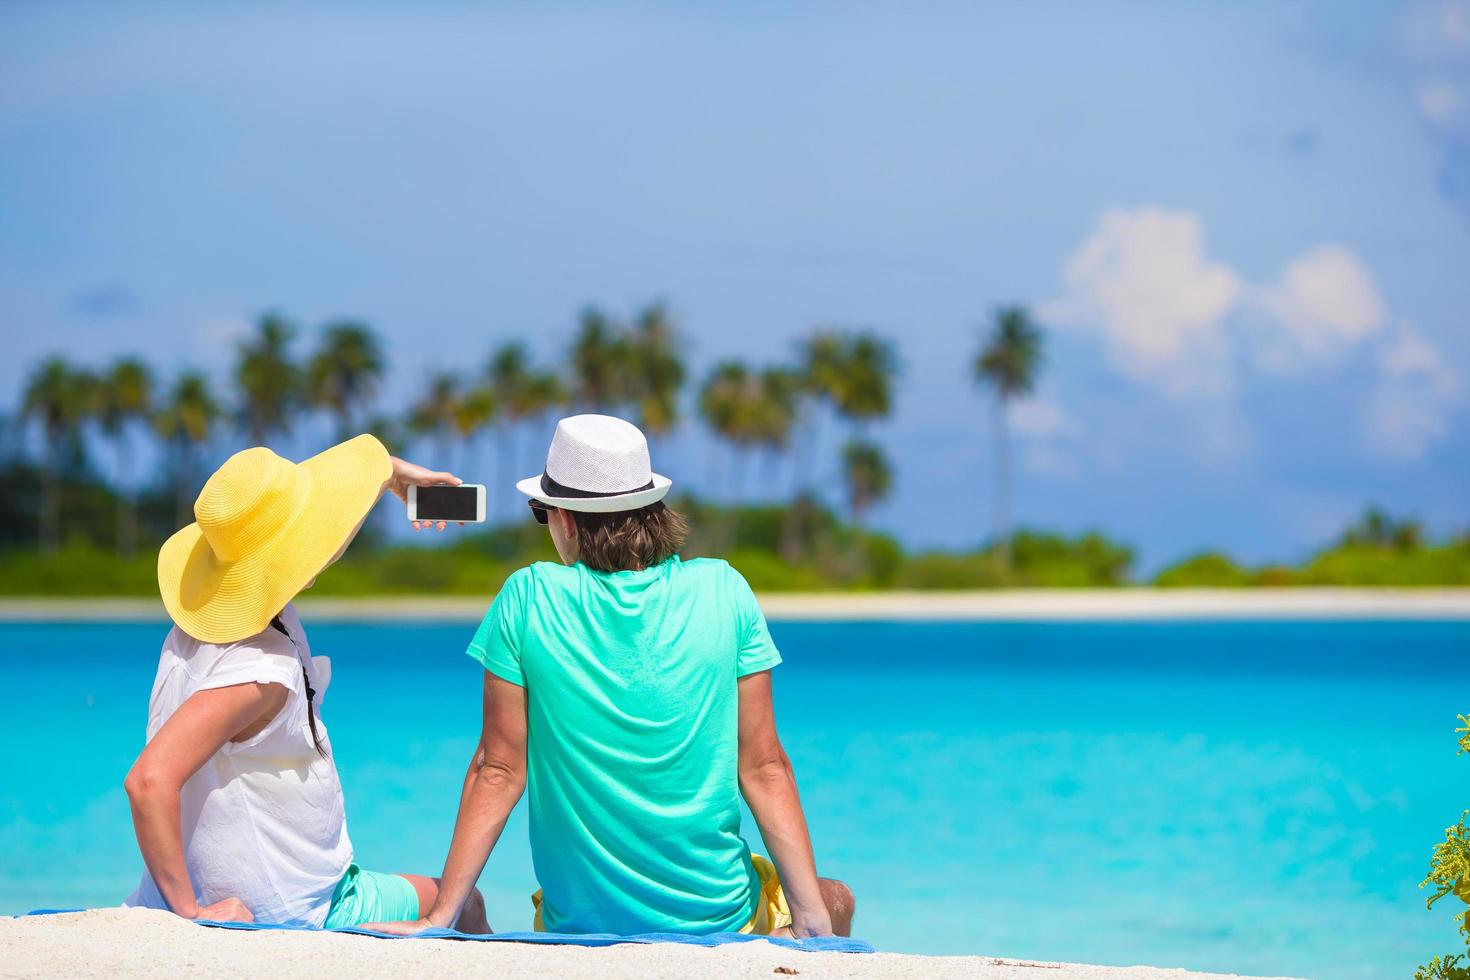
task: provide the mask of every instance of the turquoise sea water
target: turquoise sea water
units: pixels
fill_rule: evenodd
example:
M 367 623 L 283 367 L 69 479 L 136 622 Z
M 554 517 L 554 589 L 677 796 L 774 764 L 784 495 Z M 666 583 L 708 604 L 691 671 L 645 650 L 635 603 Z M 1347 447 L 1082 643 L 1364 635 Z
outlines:
M 1455 757 L 1455 715 L 1470 709 L 1470 623 L 774 624 L 771 629 L 788 662 L 776 670 L 779 725 L 797 770 L 824 874 L 847 879 L 858 896 L 858 934 L 888 950 L 1162 965 L 1318 977 L 1403 977 L 1431 954 L 1457 948 L 1449 907 L 1426 913 L 1419 888 L 1430 848 L 1470 800 L 1470 759 Z M 0 797 L 0 912 L 117 903 L 140 870 L 120 782 L 141 742 L 162 627 L 143 625 L 0 625 L 0 729 L 5 747 Z M 477 734 L 479 673 L 462 652 L 473 625 L 309 625 L 315 651 L 334 656 L 334 685 L 324 707 L 348 795 L 349 826 L 361 861 L 377 869 L 436 873 L 442 864 L 461 777 Z M 532 880 L 522 806 L 481 880 L 497 929 L 529 927 Z

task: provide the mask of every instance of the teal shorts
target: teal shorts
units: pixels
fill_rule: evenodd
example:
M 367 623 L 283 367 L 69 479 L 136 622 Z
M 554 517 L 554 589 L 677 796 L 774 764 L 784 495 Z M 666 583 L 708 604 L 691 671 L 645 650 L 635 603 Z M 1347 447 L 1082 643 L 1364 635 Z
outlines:
M 419 899 L 410 881 L 400 875 L 363 870 L 353 863 L 336 886 L 323 928 L 345 928 L 371 922 L 412 921 L 420 918 Z

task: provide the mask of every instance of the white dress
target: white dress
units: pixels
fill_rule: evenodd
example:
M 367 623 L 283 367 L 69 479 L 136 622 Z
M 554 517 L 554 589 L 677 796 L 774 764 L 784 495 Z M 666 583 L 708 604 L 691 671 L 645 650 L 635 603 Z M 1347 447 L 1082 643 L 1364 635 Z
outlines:
M 303 666 L 309 671 L 318 710 L 330 680 L 330 660 L 311 656 L 304 629 L 290 605 L 280 616 L 296 644 L 273 628 L 237 643 L 219 645 L 198 641 L 174 626 L 165 640 L 150 702 L 147 736 L 150 741 L 178 707 L 196 692 L 251 682 L 281 684 L 289 693 L 285 705 L 263 730 L 247 741 L 226 743 L 181 788 L 181 819 L 187 868 L 201 906 L 235 896 L 249 908 L 258 922 L 321 926 L 326 917 L 333 891 L 354 857 L 345 822 L 343 793 L 331 755 L 326 727 L 318 713 L 317 728 L 326 756 L 317 754 L 308 722 Z M 168 907 L 146 869 L 139 887 L 123 904 L 157 908 Z

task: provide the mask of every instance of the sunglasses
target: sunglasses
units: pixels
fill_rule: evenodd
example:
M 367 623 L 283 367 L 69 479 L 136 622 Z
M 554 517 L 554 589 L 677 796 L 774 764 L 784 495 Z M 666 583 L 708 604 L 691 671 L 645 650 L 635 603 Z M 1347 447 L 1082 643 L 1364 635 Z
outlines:
M 549 511 L 559 509 L 534 499 L 527 502 L 537 523 L 544 526 L 549 525 Z

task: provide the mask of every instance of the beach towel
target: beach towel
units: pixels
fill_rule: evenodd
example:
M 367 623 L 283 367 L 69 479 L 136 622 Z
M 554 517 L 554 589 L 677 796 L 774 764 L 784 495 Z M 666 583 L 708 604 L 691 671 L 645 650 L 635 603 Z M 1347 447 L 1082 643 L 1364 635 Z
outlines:
M 874 946 L 860 940 L 843 937 L 819 937 L 798 940 L 732 933 L 723 933 L 703 936 L 668 933 L 652 933 L 633 935 L 591 934 L 562 934 L 531 932 L 511 932 L 482 935 L 467 934 L 448 929 L 431 929 L 413 937 L 402 937 L 356 927 L 327 930 L 304 926 L 193 920 L 204 927 L 252 931 L 278 930 L 312 932 L 330 931 L 389 939 L 411 939 L 424 938 L 487 942 L 514 942 L 548 945 L 567 945 L 602 947 L 631 943 L 638 944 L 671 943 L 709 947 L 745 942 L 766 941 L 786 949 L 813 952 L 876 953 Z M 28 915 L 45 915 L 81 911 L 76 909 L 42 909 L 33 911 Z

